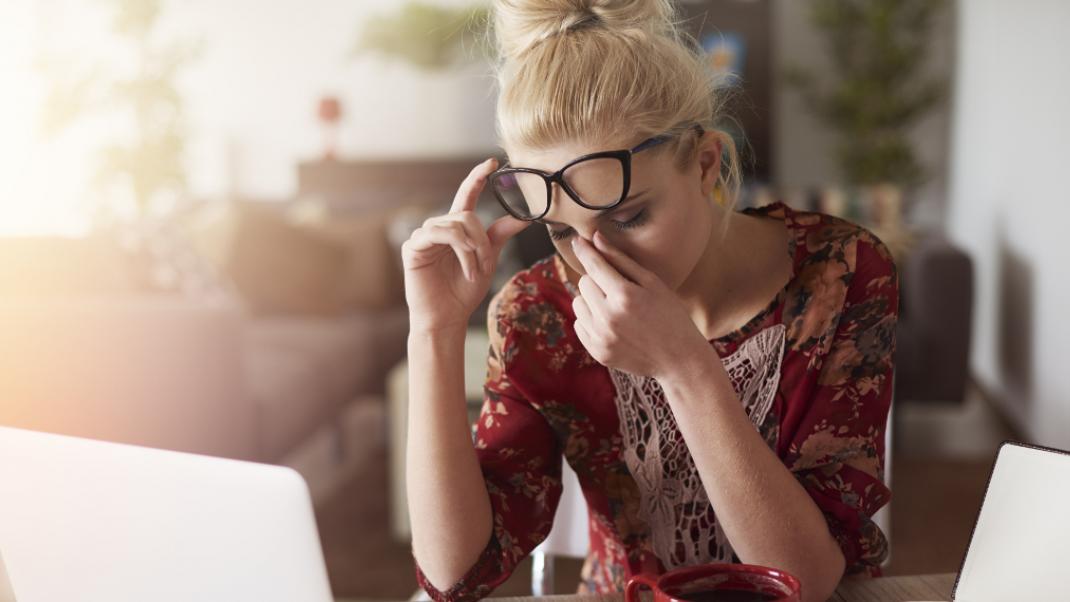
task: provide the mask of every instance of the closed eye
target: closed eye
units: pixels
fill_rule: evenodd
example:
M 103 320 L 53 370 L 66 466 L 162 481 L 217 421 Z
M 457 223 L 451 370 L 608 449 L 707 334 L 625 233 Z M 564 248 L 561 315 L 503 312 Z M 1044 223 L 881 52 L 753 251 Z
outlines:
M 634 216 L 630 219 L 623 222 L 612 220 L 611 221 L 617 230 L 623 230 L 637 227 L 643 224 L 647 218 L 646 208 L 643 208 Z M 553 241 L 563 240 L 571 236 L 574 231 L 571 227 L 560 230 L 549 229 L 549 235 Z

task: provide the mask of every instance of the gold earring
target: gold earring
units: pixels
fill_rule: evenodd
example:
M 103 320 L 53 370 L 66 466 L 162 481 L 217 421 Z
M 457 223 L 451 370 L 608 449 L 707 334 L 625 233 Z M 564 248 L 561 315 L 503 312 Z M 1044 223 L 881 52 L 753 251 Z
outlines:
M 711 194 L 711 200 L 720 206 L 724 206 L 724 199 L 722 189 L 718 183 L 714 188 Z

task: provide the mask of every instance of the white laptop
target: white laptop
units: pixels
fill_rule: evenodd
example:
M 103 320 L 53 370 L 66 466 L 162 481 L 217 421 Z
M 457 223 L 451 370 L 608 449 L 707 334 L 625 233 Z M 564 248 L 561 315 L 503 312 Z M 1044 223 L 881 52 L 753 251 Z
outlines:
M 288 468 L 0 427 L 0 602 L 331 602 L 332 598 L 307 486 L 296 472 Z
M 1037 600 L 1070 600 L 1070 584 L 1065 577 L 1070 571 L 1070 452 L 1005 441 L 999 449 L 984 499 L 953 593 L 953 600 L 960 602 L 993 602 Z

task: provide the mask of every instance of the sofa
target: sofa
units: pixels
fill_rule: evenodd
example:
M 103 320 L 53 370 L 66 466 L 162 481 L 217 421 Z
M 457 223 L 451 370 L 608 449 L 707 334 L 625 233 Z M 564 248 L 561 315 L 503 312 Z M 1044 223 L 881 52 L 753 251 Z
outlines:
M 975 291 L 973 262 L 967 253 L 948 239 L 942 231 L 935 229 L 919 231 L 916 243 L 900 264 L 900 313 L 897 331 L 895 385 L 896 401 L 910 403 L 960 403 L 964 401 L 969 380 L 969 360 Z
M 0 306 L 0 424 L 17 427 L 250 460 L 261 459 L 255 403 L 244 391 L 241 312 L 234 304 L 222 302 L 193 303 L 169 295 L 129 294 L 76 297 L 4 297 Z
M 343 466 L 355 439 L 367 436 L 370 420 L 385 433 L 382 404 L 386 370 L 404 356 L 408 321 L 398 270 L 390 277 L 362 272 L 369 261 L 382 261 L 381 271 L 391 267 L 396 259 L 385 241 L 385 225 L 353 224 L 370 232 L 358 249 L 338 240 L 336 232 L 296 222 L 277 211 L 231 206 L 223 217 L 185 220 L 149 237 L 153 248 L 169 246 L 160 241 L 181 238 L 187 246 L 164 252 L 170 263 L 157 261 L 145 248 L 124 248 L 123 237 L 108 232 L 80 238 L 0 238 L 0 424 L 4 425 L 246 460 L 289 464 L 324 482 L 340 477 L 323 464 Z M 345 433 L 346 416 L 361 416 L 363 433 Z M 184 286 L 183 270 L 217 286 Z M 314 493 L 331 488 L 310 482 Z M 354 287 L 354 269 L 358 272 L 362 286 Z
M 146 220 L 132 228 L 105 228 L 80 238 L 46 237 L 0 237 L 0 424 L 232 458 L 289 464 L 329 482 L 378 433 L 387 436 L 383 396 L 387 371 L 404 357 L 408 328 L 400 262 L 400 244 L 427 216 L 447 210 L 455 189 L 478 159 L 317 162 L 299 167 L 298 192 L 289 199 L 188 203 L 165 221 Z M 345 431 L 356 420 L 358 431 Z

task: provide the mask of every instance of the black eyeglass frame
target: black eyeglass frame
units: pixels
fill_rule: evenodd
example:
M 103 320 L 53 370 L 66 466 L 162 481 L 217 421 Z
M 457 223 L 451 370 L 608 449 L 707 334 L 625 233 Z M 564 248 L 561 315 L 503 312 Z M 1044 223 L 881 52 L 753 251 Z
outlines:
M 618 205 L 627 197 L 630 187 L 631 155 L 656 146 L 687 131 L 694 130 L 701 136 L 704 132 L 702 126 L 696 123 L 682 132 L 667 133 L 647 139 L 631 149 L 601 151 L 580 156 L 553 173 L 532 168 L 503 166 L 491 173 L 487 181 L 499 203 L 511 216 L 524 221 L 536 221 L 544 217 L 550 210 L 553 193 L 553 183 L 557 182 L 571 199 L 584 208 L 595 210 L 608 210 Z M 621 162 L 623 181 L 622 191 L 620 197 L 608 205 L 591 205 L 583 201 L 579 196 L 568 184 L 563 177 L 564 172 L 578 163 L 600 158 L 614 158 Z M 498 191 L 495 183 L 498 178 L 513 173 L 530 173 L 540 176 L 545 182 L 547 194 L 547 202 L 542 213 L 535 216 L 523 216 L 514 211 Z

